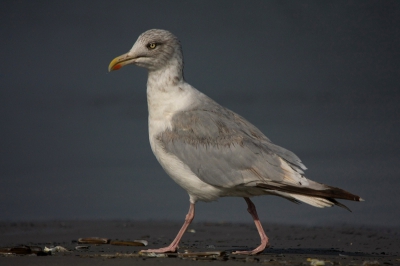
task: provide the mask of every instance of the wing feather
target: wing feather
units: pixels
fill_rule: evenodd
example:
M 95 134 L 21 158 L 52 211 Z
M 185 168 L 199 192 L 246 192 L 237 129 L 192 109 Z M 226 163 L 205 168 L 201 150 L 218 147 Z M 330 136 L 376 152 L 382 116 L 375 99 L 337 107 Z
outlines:
M 181 160 L 203 181 L 214 186 L 230 188 L 240 185 L 270 181 L 308 185 L 307 179 L 301 175 L 306 168 L 295 154 L 274 144 L 260 131 L 244 118 L 208 99 L 201 107 L 195 107 L 190 110 L 178 112 L 172 118 L 172 128 L 165 131 L 158 135 L 158 139 L 166 151 L 176 156 Z
M 317 207 L 324 207 L 336 205 L 349 209 L 333 198 L 338 198 L 357 201 L 363 201 L 360 197 L 338 188 L 315 182 L 304 177 L 303 172 L 306 168 L 298 157 L 292 152 L 274 144 L 260 131 L 256 127 L 239 115 L 219 105 L 207 97 L 203 99 L 202 104 L 189 110 L 179 112 L 172 117 L 172 128 L 165 131 L 158 135 L 157 139 L 167 152 L 176 156 L 185 164 L 203 181 L 211 185 L 224 188 L 236 188 L 251 187 L 261 190 L 266 194 L 274 194 L 296 202 L 300 200 Z

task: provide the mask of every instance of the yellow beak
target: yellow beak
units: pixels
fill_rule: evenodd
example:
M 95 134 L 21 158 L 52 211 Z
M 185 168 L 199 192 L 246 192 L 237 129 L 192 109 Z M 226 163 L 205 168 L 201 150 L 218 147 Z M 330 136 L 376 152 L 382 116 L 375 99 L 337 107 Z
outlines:
M 136 63 L 135 62 L 135 58 L 134 58 L 127 53 L 113 59 L 110 63 L 108 69 L 109 72 L 116 70 L 118 70 L 124 66 L 128 64 Z

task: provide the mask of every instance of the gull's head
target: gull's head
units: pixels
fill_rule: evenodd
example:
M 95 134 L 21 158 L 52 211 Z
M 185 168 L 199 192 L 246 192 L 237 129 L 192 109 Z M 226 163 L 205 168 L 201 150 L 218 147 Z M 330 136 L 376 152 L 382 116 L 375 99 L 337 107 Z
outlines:
M 171 63 L 182 64 L 182 56 L 181 47 L 178 39 L 171 33 L 169 31 L 157 29 L 151 29 L 141 34 L 129 52 L 113 59 L 109 65 L 109 71 L 117 70 L 126 65 L 133 64 L 146 68 L 151 71 L 160 69 Z

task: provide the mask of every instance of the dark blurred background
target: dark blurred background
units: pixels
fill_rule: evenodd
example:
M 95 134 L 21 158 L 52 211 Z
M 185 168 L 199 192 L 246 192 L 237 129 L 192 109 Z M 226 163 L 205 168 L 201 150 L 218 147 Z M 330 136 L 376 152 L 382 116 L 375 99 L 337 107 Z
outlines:
M 242 115 L 258 127 L 275 143 L 295 152 L 309 169 L 306 173 L 308 178 L 348 190 L 363 197 L 366 201 L 362 203 L 344 202 L 353 210 L 352 214 L 338 207 L 319 209 L 304 204 L 298 205 L 276 197 L 261 197 L 254 199 L 261 219 L 267 228 L 268 223 L 289 223 L 313 225 L 342 224 L 400 226 L 400 148 L 399 134 L 400 110 L 400 1 L 395 1 L 92 1 L 1 1 L 0 18 L 1 23 L 0 110 L 0 220 L 85 219 L 183 220 L 189 206 L 188 195 L 165 174 L 153 155 L 148 142 L 146 88 L 146 70 L 131 66 L 109 74 L 106 69 L 113 58 L 128 51 L 141 33 L 152 28 L 168 29 L 180 38 L 185 56 L 185 80 L 224 106 Z M 197 204 L 196 221 L 251 222 L 244 200 L 239 198 L 222 198 L 218 202 Z

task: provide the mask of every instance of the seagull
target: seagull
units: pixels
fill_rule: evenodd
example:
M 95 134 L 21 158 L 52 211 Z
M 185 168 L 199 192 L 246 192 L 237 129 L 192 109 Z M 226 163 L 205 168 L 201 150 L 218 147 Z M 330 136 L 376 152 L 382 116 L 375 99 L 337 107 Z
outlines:
M 363 201 L 360 197 L 344 190 L 307 179 L 304 175 L 305 166 L 294 153 L 273 143 L 257 128 L 241 116 L 219 104 L 186 82 L 183 75 L 183 57 L 181 45 L 177 37 L 167 30 L 151 29 L 141 34 L 129 52 L 113 59 L 109 65 L 109 73 L 131 64 L 146 68 L 148 72 L 147 89 L 149 139 L 152 151 L 160 164 L 168 175 L 189 194 L 190 206 L 183 225 L 176 237 L 169 246 L 157 249 L 151 249 L 140 251 L 158 253 L 177 252 L 180 240 L 195 216 L 195 202 L 200 201 L 214 201 L 221 197 L 243 197 L 247 204 L 249 212 L 253 219 L 261 239 L 261 244 L 253 250 L 241 250 L 233 253 L 254 255 L 260 253 L 269 246 L 269 240 L 263 229 L 254 204 L 250 198 L 254 196 L 273 195 L 282 197 L 296 203 L 303 202 L 316 207 L 330 207 L 335 205 L 348 209 L 345 205 L 339 203 L 336 199 Z

